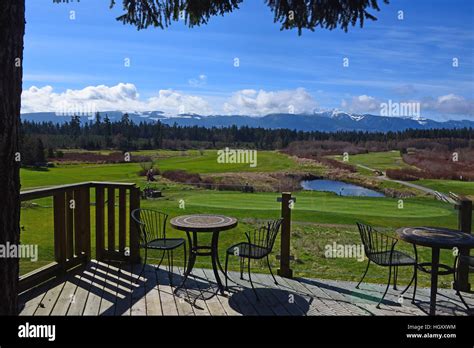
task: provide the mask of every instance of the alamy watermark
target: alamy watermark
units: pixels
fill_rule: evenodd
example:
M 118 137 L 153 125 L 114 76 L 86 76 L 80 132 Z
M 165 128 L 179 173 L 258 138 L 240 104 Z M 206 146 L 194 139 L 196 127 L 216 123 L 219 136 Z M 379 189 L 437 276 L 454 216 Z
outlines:
M 63 102 L 59 104 L 55 113 L 58 116 L 86 116 L 91 117 L 95 115 L 98 111 L 96 103 L 92 102 L 80 103 L 71 103 Z
M 364 249 L 363 245 L 349 244 L 340 244 L 333 242 L 334 243 L 325 245 L 325 250 L 324 254 L 326 258 L 354 258 L 360 262 L 364 261 L 365 255 Z
M 247 163 L 250 167 L 255 168 L 257 165 L 257 150 L 237 149 L 231 149 L 227 147 L 217 151 L 217 163 L 223 164 L 224 163 L 228 164 L 231 163 Z
M 0 258 L 17 258 L 30 259 L 30 261 L 35 262 L 38 260 L 38 245 L 34 244 L 11 244 L 9 241 L 5 244 L 0 244 Z
M 392 100 L 388 100 L 388 103 L 380 103 L 380 116 L 392 116 L 399 117 L 403 116 L 412 117 L 421 117 L 421 113 L 420 111 L 421 107 L 419 102 L 393 102 Z

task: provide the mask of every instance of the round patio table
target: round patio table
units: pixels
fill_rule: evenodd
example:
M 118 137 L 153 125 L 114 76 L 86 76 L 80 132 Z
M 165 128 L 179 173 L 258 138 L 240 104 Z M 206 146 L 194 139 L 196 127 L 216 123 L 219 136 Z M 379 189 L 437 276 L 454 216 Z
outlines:
M 189 256 L 188 263 L 183 280 L 180 285 L 176 288 L 175 292 L 183 287 L 194 266 L 195 262 L 197 256 L 211 256 L 213 272 L 216 280 L 219 292 L 224 295 L 224 288 L 219 275 L 218 268 L 222 269 L 218 256 L 218 240 L 220 232 L 231 229 L 237 226 L 238 222 L 236 218 L 221 215 L 201 214 L 189 215 L 179 216 L 171 219 L 170 223 L 173 228 L 180 230 L 185 231 L 187 235 L 189 246 Z M 212 238 L 211 245 L 198 245 L 198 234 L 202 233 L 212 233 Z
M 430 310 L 430 315 L 436 315 L 436 301 L 438 282 L 438 275 L 444 275 L 451 274 L 455 271 L 452 267 L 445 265 L 439 263 L 439 259 L 440 249 L 451 249 L 458 248 L 459 253 L 474 247 L 474 236 L 457 230 L 434 227 L 405 227 L 396 230 L 398 238 L 412 244 L 432 248 L 432 259 L 430 263 L 419 263 L 418 266 L 423 271 L 431 274 Z M 424 266 L 430 266 L 431 270 L 424 269 Z M 443 268 L 445 271 L 439 271 L 439 268 Z

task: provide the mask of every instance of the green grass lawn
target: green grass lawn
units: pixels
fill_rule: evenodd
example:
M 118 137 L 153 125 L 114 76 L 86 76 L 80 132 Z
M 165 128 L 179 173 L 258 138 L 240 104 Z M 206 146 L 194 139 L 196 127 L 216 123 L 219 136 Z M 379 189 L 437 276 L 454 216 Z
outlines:
M 300 169 L 294 160 L 283 154 L 271 151 L 259 151 L 257 157 L 257 166 L 254 168 L 245 163 L 235 164 L 222 164 L 217 162 L 217 152 L 208 150 L 202 155 L 196 150 L 183 152 L 179 151 L 150 151 L 133 152 L 132 154 L 150 155 L 154 160 L 155 165 L 162 171 L 179 169 L 201 174 L 210 173 L 239 172 L 268 172 Z M 131 182 L 144 181 L 137 174 L 141 168 L 139 163 L 122 163 L 118 164 L 60 164 L 55 167 L 38 170 L 21 168 L 21 177 L 22 189 L 55 185 L 66 184 L 88 181 L 106 181 Z
M 210 173 L 241 172 L 263 172 L 278 171 L 296 169 L 297 163 L 286 155 L 272 151 L 257 151 L 257 165 L 253 168 L 247 163 L 217 163 L 217 150 L 206 150 L 202 155 L 197 151 L 188 152 L 185 156 L 172 156 L 155 160 L 154 164 L 162 171 L 168 170 L 183 169 L 193 173 L 205 174 Z
M 33 187 L 38 187 L 68 184 L 90 181 L 106 181 L 129 182 L 136 182 L 139 178 L 137 174 L 141 166 L 137 163 L 122 163 L 120 164 L 77 164 L 61 165 L 45 170 L 38 170 L 22 168 L 20 171 L 22 190 Z
M 366 154 L 350 155 L 347 163 L 355 165 L 360 164 L 376 170 L 383 171 L 390 169 L 394 169 L 410 167 L 410 166 L 404 163 L 400 155 L 399 151 L 389 151 L 385 152 L 373 152 Z M 357 167 L 358 171 L 359 171 L 363 174 L 369 174 L 372 173 L 368 170 L 363 168 Z M 342 161 L 344 157 L 340 156 L 332 156 L 336 159 Z
M 457 194 L 470 196 L 474 196 L 474 182 L 469 182 L 450 180 L 435 180 L 421 179 L 423 180 L 418 180 L 413 183 L 430 188 L 440 192 L 447 193 L 452 192 Z

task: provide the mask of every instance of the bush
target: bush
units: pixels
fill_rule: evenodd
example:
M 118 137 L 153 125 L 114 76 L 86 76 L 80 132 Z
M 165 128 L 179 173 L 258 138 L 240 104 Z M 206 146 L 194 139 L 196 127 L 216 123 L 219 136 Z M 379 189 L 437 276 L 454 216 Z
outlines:
M 167 179 L 172 181 L 189 184 L 199 184 L 203 181 L 202 180 L 199 174 L 191 173 L 186 172 L 188 171 L 182 170 L 167 170 L 162 173 L 162 176 Z
M 149 170 L 152 169 L 153 173 L 153 175 L 159 175 L 160 173 L 159 169 L 155 167 L 154 167 L 152 162 L 140 162 L 140 166 L 141 168 L 139 172 L 138 173 L 139 176 L 146 176 Z
M 328 158 L 318 158 L 317 160 L 322 163 L 334 168 L 345 170 L 350 172 L 353 173 L 357 172 L 357 170 L 355 166 L 347 163 L 340 162 L 340 161 Z
M 419 179 L 422 175 L 422 173 L 418 171 L 413 169 L 406 168 L 404 169 L 387 169 L 386 172 L 386 176 L 390 178 L 390 179 L 406 181 L 414 181 Z

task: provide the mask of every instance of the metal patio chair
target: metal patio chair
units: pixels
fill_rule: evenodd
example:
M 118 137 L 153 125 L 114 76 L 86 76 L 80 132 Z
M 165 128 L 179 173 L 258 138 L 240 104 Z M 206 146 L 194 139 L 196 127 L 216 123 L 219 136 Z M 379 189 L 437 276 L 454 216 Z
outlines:
M 271 253 L 283 219 L 278 219 L 267 222 L 265 225 L 255 229 L 249 233 L 245 232 L 248 241 L 235 244 L 228 248 L 226 252 L 225 273 L 226 289 L 228 289 L 228 272 L 227 274 L 229 256 L 233 255 L 240 258 L 240 278 L 243 279 L 243 270 L 245 259 L 248 259 L 248 270 L 249 280 L 256 297 L 258 301 L 259 299 L 252 281 L 250 264 L 252 259 L 256 260 L 259 259 L 266 258 L 267 265 L 275 283 L 278 284 L 272 272 L 269 260 L 269 254 Z
M 468 265 L 469 273 L 473 273 L 474 271 L 474 256 L 464 255 L 457 255 L 454 262 L 454 270 L 455 268 L 454 277 L 454 281 L 455 287 L 456 289 L 458 288 L 457 283 L 458 285 L 459 271 L 459 263 L 462 262 Z M 474 314 L 474 308 L 469 307 L 463 296 L 462 297 L 461 292 L 472 293 L 470 294 L 474 293 L 474 291 L 473 290 L 467 291 L 462 291 L 456 290 L 456 292 L 456 293 L 460 298 L 462 302 L 467 309 L 470 314 Z
M 144 249 L 145 256 L 142 269 L 138 277 L 139 280 L 147 263 L 148 249 L 162 251 L 164 252 L 156 268 L 157 270 L 160 266 L 166 253 L 168 258 L 168 276 L 170 281 L 170 285 L 172 286 L 173 262 L 173 250 L 181 246 L 184 248 L 184 269 L 186 268 L 187 260 L 186 243 L 183 238 L 166 238 L 166 223 L 168 216 L 167 214 L 154 210 L 148 209 L 134 209 L 131 214 L 132 219 L 136 222 L 139 228 L 139 232 L 140 242 L 139 247 Z
M 403 295 L 409 288 L 414 280 L 414 288 L 412 300 L 414 304 L 417 286 L 417 275 L 418 263 L 417 250 L 414 244 L 414 257 L 394 249 L 399 240 L 376 230 L 371 226 L 361 223 L 357 223 L 365 253 L 368 259 L 368 263 L 365 272 L 356 287 L 358 290 L 368 271 L 371 262 L 384 267 L 389 267 L 388 284 L 382 297 L 376 307 L 379 308 L 389 289 L 392 275 L 392 267 L 394 270 L 394 289 L 397 290 L 396 286 L 398 275 L 398 267 L 402 267 L 409 266 L 413 267 L 414 274 L 408 285 L 401 293 Z

